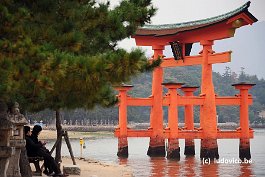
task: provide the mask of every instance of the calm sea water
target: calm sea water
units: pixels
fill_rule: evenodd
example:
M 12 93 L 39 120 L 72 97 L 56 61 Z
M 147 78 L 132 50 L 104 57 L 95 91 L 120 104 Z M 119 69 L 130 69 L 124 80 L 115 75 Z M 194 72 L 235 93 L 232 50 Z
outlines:
M 146 155 L 150 138 L 129 138 L 129 159 L 120 159 L 116 156 L 118 143 L 116 138 L 109 137 L 97 139 L 85 139 L 86 147 L 83 151 L 83 157 L 108 162 L 128 165 L 133 171 L 135 177 L 165 177 L 182 176 L 191 177 L 196 176 L 223 177 L 227 177 L 231 176 L 236 177 L 265 176 L 265 129 L 255 129 L 254 139 L 251 140 L 251 145 L 252 163 L 240 164 L 234 162 L 239 159 L 238 157 L 238 150 L 239 140 L 218 140 L 220 162 L 225 161 L 228 163 L 219 163 L 203 164 L 199 157 L 200 147 L 200 140 L 195 140 L 196 152 L 195 157 L 187 158 L 184 155 L 184 140 L 180 140 L 181 153 L 181 157 L 180 161 L 168 160 L 165 158 L 151 158 Z M 80 157 L 80 149 L 79 140 L 71 140 L 73 150 L 76 157 Z M 64 143 L 62 154 L 69 157 L 69 153 Z M 51 147 L 54 142 L 50 142 L 47 147 Z

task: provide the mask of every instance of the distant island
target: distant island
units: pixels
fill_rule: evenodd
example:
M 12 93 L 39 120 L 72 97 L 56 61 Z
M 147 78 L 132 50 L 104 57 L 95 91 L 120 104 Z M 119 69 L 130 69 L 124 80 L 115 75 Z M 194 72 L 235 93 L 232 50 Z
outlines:
M 260 79 L 255 75 L 246 74 L 243 67 L 239 73 L 234 72 L 227 66 L 223 74 L 213 72 L 213 79 L 216 94 L 222 96 L 233 96 L 239 92 L 230 85 L 240 82 L 250 82 L 256 84 L 250 91 L 254 99 L 253 105 L 251 105 L 249 110 L 250 122 L 253 125 L 260 126 L 265 125 L 265 79 Z M 97 125 L 110 124 L 114 125 L 117 124 L 118 118 L 118 108 L 114 107 L 108 108 L 96 107 L 91 110 L 75 109 L 77 110 L 66 110 L 62 111 L 63 124 L 82 125 Z M 182 67 L 165 69 L 164 76 L 164 82 L 170 82 L 172 81 L 183 82 L 189 85 L 200 86 L 201 78 L 201 66 L 193 66 L 191 67 Z M 151 85 L 152 73 L 144 73 L 132 79 L 131 84 L 135 86 L 129 94 L 135 97 L 147 97 L 151 95 Z M 239 119 L 239 108 L 235 106 L 233 107 L 218 106 L 217 109 L 219 123 L 224 123 L 231 122 L 238 123 Z M 149 122 L 150 107 L 129 107 L 128 112 L 128 122 L 141 123 Z M 26 113 L 27 117 L 33 122 L 42 120 L 44 124 L 52 124 L 54 118 L 53 111 L 48 110 L 36 113 Z M 179 121 L 184 122 L 184 112 L 182 106 L 179 110 Z M 195 122 L 199 123 L 199 107 L 195 107 Z M 164 108 L 164 122 L 167 122 L 167 108 Z M 195 93 L 197 96 L 200 92 L 199 88 Z

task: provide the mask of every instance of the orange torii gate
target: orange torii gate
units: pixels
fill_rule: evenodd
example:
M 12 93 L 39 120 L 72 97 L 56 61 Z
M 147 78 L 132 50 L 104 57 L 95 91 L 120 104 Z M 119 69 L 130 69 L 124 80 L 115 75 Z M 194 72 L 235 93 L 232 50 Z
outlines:
M 115 136 L 118 137 L 118 151 L 117 155 L 121 157 L 128 157 L 128 144 L 127 137 L 150 137 L 149 148 L 147 154 L 150 156 L 166 156 L 165 139 L 168 139 L 167 158 L 173 158 L 177 159 L 180 157 L 179 150 L 179 139 L 185 139 L 185 155 L 194 155 L 194 139 L 201 139 L 201 147 L 200 158 L 219 159 L 217 139 L 240 139 L 239 156 L 242 159 L 251 159 L 249 139 L 253 137 L 253 130 L 249 128 L 248 106 L 252 103 L 252 97 L 248 94 L 248 90 L 256 84 L 242 83 L 232 85 L 241 92 L 235 96 L 221 97 L 215 94 L 212 78 L 212 64 L 231 62 L 231 51 L 219 53 L 215 53 L 212 49 L 215 40 L 219 40 L 227 38 L 233 37 L 236 29 L 242 26 L 248 25 L 258 21 L 248 10 L 250 2 L 247 3 L 235 10 L 219 16 L 202 20 L 178 24 L 156 25 L 146 25 L 138 29 L 133 37 L 136 41 L 136 45 L 141 46 L 152 46 L 154 53 L 152 60 L 162 57 L 162 62 L 160 67 L 155 68 L 153 72 L 152 89 L 152 95 L 147 98 L 132 98 L 126 94 L 133 87 L 130 85 L 124 85 L 115 88 L 119 91 L 119 126 L 115 131 Z M 199 87 L 183 86 L 183 83 L 163 83 L 163 68 L 168 67 L 189 66 L 192 65 L 202 65 L 202 71 L 201 94 L 195 97 L 193 93 Z M 235 130 L 219 130 L 217 127 L 217 121 L 216 106 L 233 106 L 235 105 L 240 106 L 240 127 Z M 146 130 L 135 130 L 127 128 L 127 106 L 151 106 L 150 121 L 150 127 Z M 194 104 L 200 106 L 200 128 L 194 128 L 193 121 L 193 108 Z M 178 126 L 178 106 L 185 106 L 185 128 L 179 128 Z M 197 42 L 201 43 L 202 51 L 197 56 L 187 56 L 189 55 L 192 44 Z M 164 58 L 163 53 L 164 47 L 170 43 L 174 54 L 174 58 Z M 163 106 L 168 106 L 168 127 L 163 128 Z M 168 89 L 168 93 L 163 97 L 163 86 Z M 178 89 L 182 90 L 184 94 L 180 96 Z

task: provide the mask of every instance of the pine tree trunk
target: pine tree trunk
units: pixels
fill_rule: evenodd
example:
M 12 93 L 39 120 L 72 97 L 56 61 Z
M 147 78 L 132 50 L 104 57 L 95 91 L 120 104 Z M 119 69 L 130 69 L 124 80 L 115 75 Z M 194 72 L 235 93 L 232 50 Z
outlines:
M 32 173 L 31 169 L 27 156 L 26 148 L 22 148 L 21 151 L 19 164 L 20 168 L 20 172 L 22 177 L 32 177 Z
M 61 154 L 62 138 L 62 127 L 61 123 L 60 110 L 58 110 L 60 109 L 56 110 L 56 123 L 57 135 L 57 139 L 60 139 L 56 147 L 56 151 L 55 160 L 60 167 L 61 160 L 62 162 L 61 158 Z

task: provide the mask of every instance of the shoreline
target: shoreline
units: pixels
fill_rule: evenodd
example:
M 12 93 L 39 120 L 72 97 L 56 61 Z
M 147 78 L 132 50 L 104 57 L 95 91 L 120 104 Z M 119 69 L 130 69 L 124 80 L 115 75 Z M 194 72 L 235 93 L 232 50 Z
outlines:
M 78 167 L 79 167 L 81 171 L 80 175 L 69 175 L 69 177 L 77 177 L 75 176 L 84 177 L 110 177 L 110 175 L 111 173 L 111 176 L 120 177 L 133 177 L 133 173 L 131 168 L 126 165 L 122 165 L 118 164 L 101 162 L 96 160 L 90 159 L 83 159 L 75 158 L 76 163 Z M 72 166 L 73 164 L 71 158 L 67 156 L 63 156 L 62 159 L 61 169 L 63 172 L 63 166 Z M 31 164 L 31 168 L 34 172 L 34 166 L 35 165 Z
M 75 158 L 77 165 L 80 167 L 81 171 L 80 177 L 90 177 L 88 176 L 95 177 L 110 177 L 110 175 L 111 173 L 111 176 L 120 177 L 133 177 L 133 173 L 131 168 L 126 165 L 121 165 L 113 163 L 109 163 L 101 162 L 96 160 L 90 159 L 81 159 Z M 63 161 L 62 166 L 65 164 L 70 165 L 72 164 L 71 158 L 69 157 L 63 157 L 62 160 Z M 69 175 L 69 177 L 73 176 L 77 176 L 75 175 Z

